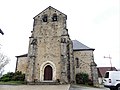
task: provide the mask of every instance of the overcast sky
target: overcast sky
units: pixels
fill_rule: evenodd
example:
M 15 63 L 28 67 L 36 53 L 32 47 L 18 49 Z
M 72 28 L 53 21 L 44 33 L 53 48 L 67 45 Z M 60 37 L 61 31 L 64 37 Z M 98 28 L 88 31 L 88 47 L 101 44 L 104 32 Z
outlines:
M 11 60 L 9 65 L 5 68 L 6 72 L 9 71 L 13 71 L 15 70 L 16 60 L 15 56 L 22 55 L 20 54 L 25 54 L 28 52 L 28 48 L 29 38 L 31 36 L 31 32 L 33 28 L 33 17 L 45 9 L 49 6 L 51 6 L 64 13 L 67 15 L 67 26 L 70 37 L 73 40 L 77 40 L 88 46 L 88 47 L 95 48 L 94 54 L 95 62 L 96 62 L 98 66 L 110 66 L 110 60 L 107 58 L 102 58 L 105 56 L 109 56 L 109 53 L 112 58 L 112 66 L 115 66 L 116 68 L 120 68 L 120 30 L 119 32 L 120 26 L 119 28 L 120 20 L 120 10 L 119 8 L 120 4 L 119 0 L 62 0 L 12 0 L 0 0 L 0 28 L 4 31 L 5 35 L 0 35 L 1 52 L 2 52 L 8 56 Z

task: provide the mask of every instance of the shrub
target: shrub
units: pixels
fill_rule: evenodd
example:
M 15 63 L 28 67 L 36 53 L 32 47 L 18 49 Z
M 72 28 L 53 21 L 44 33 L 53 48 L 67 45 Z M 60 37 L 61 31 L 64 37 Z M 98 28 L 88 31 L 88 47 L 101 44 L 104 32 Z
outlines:
M 8 73 L 3 75 L 0 79 L 0 81 L 6 81 L 4 82 L 8 81 L 11 81 L 13 76 L 14 76 L 14 73 L 12 72 L 8 72 Z
M 0 81 L 4 81 L 5 82 L 10 81 L 10 78 L 9 77 L 5 77 L 0 80 Z
M 89 78 L 89 75 L 85 73 L 79 73 L 77 74 L 76 75 L 76 83 L 79 84 L 87 84 L 89 80 L 88 76 Z
M 25 74 L 21 74 L 23 73 L 18 71 L 16 72 L 15 72 L 14 76 L 12 78 L 13 81 L 24 81 L 25 77 Z
M 24 81 L 25 77 L 25 74 L 22 74 L 22 72 L 18 71 L 14 73 L 12 72 L 10 72 L 4 75 L 0 78 L 0 81 L 5 81 L 3 82 L 10 81 Z

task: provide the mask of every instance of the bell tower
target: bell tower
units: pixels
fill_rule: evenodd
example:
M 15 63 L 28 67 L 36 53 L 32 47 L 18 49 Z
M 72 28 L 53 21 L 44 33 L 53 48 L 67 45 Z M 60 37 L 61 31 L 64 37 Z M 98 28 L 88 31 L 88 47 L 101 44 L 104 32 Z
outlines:
M 34 21 L 32 34 L 29 41 L 28 58 L 28 65 L 26 77 L 26 81 L 29 82 L 54 82 L 65 83 L 69 83 L 73 81 L 74 80 L 73 55 L 72 42 L 70 38 L 69 37 L 68 31 L 66 27 L 66 24 L 67 16 L 61 12 L 50 6 L 34 17 Z

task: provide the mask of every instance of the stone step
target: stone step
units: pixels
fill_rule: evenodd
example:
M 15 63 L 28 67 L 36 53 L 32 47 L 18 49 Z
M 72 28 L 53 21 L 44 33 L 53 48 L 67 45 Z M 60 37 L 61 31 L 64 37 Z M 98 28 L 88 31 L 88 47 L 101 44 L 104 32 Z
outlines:
M 26 84 L 33 85 L 60 85 L 60 83 L 56 82 L 30 82 Z

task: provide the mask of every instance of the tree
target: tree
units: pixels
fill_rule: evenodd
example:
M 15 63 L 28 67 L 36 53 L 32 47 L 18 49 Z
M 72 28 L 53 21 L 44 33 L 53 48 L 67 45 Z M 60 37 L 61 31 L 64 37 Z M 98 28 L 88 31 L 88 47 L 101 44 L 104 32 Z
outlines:
M 9 63 L 10 59 L 5 55 L 1 53 L 0 54 L 0 77 L 4 71 L 4 67 Z

